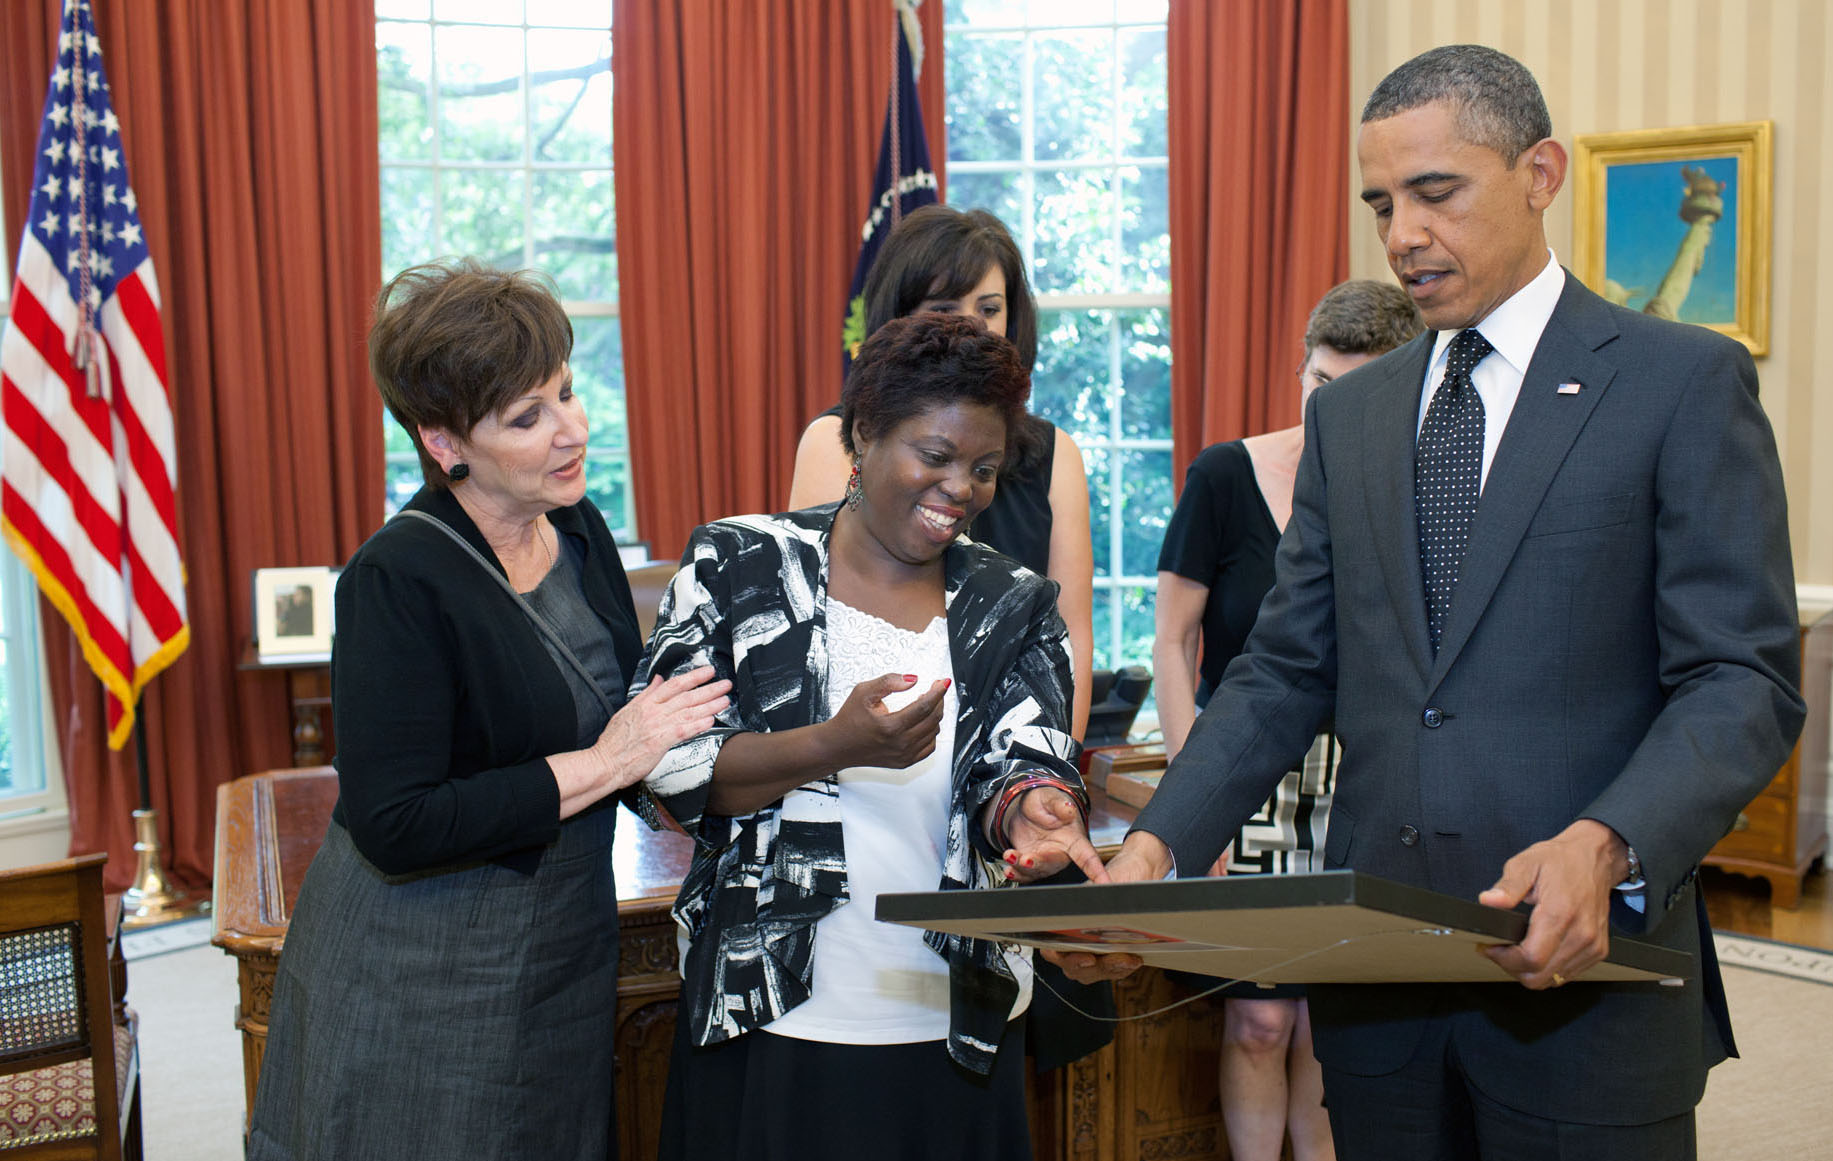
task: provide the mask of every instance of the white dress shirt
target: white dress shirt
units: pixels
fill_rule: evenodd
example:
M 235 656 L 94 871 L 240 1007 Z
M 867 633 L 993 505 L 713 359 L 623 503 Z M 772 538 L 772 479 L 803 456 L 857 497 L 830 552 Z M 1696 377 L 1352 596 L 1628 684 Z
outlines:
M 1517 399 L 1528 365 L 1564 289 L 1565 273 L 1549 249 L 1547 264 L 1535 278 L 1480 321 L 1476 328 L 1495 350 L 1483 359 L 1472 372 L 1472 382 L 1484 406 L 1485 432 L 1480 481 L 1485 484 L 1498 446 Z M 1449 347 L 1459 330 L 1438 331 L 1424 386 L 1416 426 L 1422 425 L 1427 409 L 1445 374 Z

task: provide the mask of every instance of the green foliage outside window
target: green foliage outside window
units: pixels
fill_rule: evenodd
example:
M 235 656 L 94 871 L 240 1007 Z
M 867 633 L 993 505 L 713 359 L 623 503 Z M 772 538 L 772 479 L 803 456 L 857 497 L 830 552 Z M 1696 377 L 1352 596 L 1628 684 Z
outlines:
M 425 0 L 383 0 L 378 5 L 377 46 L 384 277 L 431 258 L 467 254 L 504 269 L 534 267 L 553 277 L 572 318 L 576 337 L 571 366 L 592 425 L 587 489 L 622 541 L 634 536 L 621 343 L 616 313 L 618 279 L 613 179 L 610 5 L 531 0 L 522 3 L 442 0 L 431 14 Z M 419 465 L 406 432 L 387 421 L 387 510 L 394 511 L 421 483 Z
M 1169 264 L 1164 0 L 945 0 L 949 202 L 964 208 L 987 208 L 1009 225 L 1024 251 L 1041 309 L 1032 409 L 1074 435 L 1087 464 L 1096 582 L 1094 614 L 1095 666 L 1150 664 L 1157 555 L 1172 506 L 1169 315 Z

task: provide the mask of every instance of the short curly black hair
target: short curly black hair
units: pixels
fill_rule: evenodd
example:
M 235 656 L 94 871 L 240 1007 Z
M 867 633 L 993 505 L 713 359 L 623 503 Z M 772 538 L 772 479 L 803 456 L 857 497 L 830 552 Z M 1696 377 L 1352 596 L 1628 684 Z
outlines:
M 857 454 L 855 432 L 869 439 L 883 435 L 910 418 L 961 402 L 992 407 L 1004 419 L 1009 450 L 1030 394 L 1030 373 L 1014 344 L 990 332 L 981 321 L 973 317 L 930 312 L 890 320 L 869 335 L 855 356 L 842 391 L 841 442 L 849 455 Z

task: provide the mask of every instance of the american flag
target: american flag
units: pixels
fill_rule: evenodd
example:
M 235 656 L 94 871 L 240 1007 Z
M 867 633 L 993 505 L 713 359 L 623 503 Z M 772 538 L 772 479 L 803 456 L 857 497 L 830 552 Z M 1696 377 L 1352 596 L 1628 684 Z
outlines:
M 71 624 L 89 664 L 108 691 L 108 743 L 118 749 L 130 735 L 139 692 L 189 644 L 183 569 L 176 533 L 174 426 L 167 386 L 158 288 L 122 153 L 122 144 L 88 0 L 67 0 L 40 133 L 29 216 L 24 228 L 8 325 L 0 342 L 0 387 L 3 391 L 4 451 L 0 458 L 0 519 L 7 542 L 32 570 L 44 594 Z

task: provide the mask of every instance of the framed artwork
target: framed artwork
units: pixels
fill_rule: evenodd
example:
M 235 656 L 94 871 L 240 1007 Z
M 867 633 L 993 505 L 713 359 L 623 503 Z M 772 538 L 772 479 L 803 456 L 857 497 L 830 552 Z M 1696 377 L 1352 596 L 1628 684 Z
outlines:
M 257 569 L 254 575 L 255 636 L 257 653 L 261 659 L 329 660 L 333 633 L 333 588 L 336 572 L 327 566 L 314 567 Z
M 1755 357 L 1767 354 L 1771 257 L 1772 121 L 1582 135 L 1575 139 L 1574 271 L 1588 287 L 1612 301 L 1646 313 L 1711 327 L 1744 343 Z

